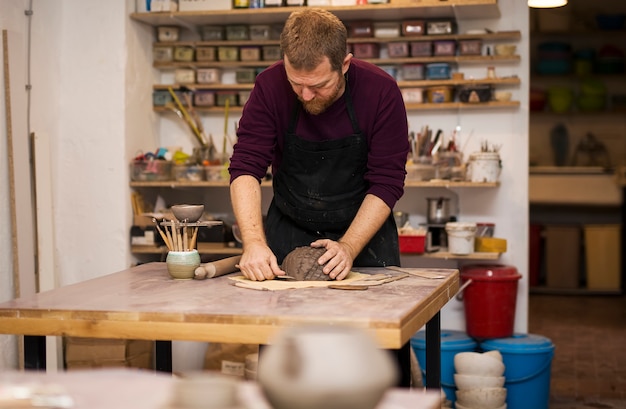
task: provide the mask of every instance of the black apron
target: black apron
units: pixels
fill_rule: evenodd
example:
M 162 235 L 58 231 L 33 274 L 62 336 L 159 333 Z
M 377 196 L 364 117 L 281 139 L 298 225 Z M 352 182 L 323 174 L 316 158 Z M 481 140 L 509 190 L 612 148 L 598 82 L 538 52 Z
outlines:
M 364 176 L 367 170 L 368 146 L 366 137 L 360 130 L 356 118 L 347 80 L 344 95 L 347 109 L 354 133 L 339 139 L 311 141 L 298 137 L 295 132 L 302 106 L 298 100 L 294 109 L 285 138 L 283 163 L 273 179 L 274 197 L 270 205 L 266 221 L 266 234 L 269 246 L 277 257 L 279 264 L 290 251 L 299 246 L 307 246 L 313 241 L 323 238 L 335 240 L 341 238 L 353 220 L 369 188 Z M 392 213 L 384 224 L 354 261 L 354 267 L 382 267 L 391 265 L 400 266 L 400 261 L 397 228 Z

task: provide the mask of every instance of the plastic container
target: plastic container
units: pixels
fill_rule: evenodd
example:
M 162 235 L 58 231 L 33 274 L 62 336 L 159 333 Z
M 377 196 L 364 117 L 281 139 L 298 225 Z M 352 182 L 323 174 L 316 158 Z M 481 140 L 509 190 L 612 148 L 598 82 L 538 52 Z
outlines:
M 475 152 L 470 155 L 467 168 L 466 178 L 468 181 L 480 183 L 492 183 L 498 181 L 501 170 L 501 160 L 498 152 Z
M 147 160 L 135 161 L 130 164 L 130 172 L 131 180 L 136 181 L 167 181 L 172 180 L 172 172 L 173 162 L 164 160 L 154 159 L 156 160 Z
M 441 384 L 447 399 L 453 402 L 456 400 L 454 375 L 455 371 L 454 366 L 454 357 L 457 353 L 464 352 L 476 352 L 479 344 L 464 332 L 460 331 L 442 329 L 440 341 L 441 345 Z M 411 338 L 410 342 L 418 360 L 421 370 L 422 375 L 425 380 L 426 370 L 426 346 L 425 331 L 419 331 Z
M 467 255 L 474 252 L 474 244 L 477 226 L 476 223 L 452 222 L 448 222 L 445 226 L 445 230 L 447 235 L 448 245 L 448 251 L 453 254 L 460 255 Z
M 399 235 L 399 249 L 400 253 L 419 254 L 423 254 L 425 250 L 425 235 Z
M 464 303 L 467 334 L 478 339 L 487 339 L 509 337 L 513 335 L 514 322 L 516 306 L 518 281 L 521 277 L 514 266 L 479 264 L 462 266 L 460 277 L 464 287 L 459 297 Z
M 480 348 L 485 351 L 497 350 L 501 353 L 505 367 L 505 386 L 507 390 L 506 404 L 508 409 L 548 409 L 549 401 L 551 366 L 555 348 L 551 340 L 543 336 L 530 334 L 515 334 L 509 338 L 487 340 L 480 343 Z

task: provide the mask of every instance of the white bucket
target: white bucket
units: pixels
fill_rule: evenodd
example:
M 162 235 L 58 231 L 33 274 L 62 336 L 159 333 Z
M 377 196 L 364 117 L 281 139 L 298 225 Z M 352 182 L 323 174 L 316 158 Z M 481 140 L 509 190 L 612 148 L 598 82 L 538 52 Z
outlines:
M 495 152 L 477 152 L 470 155 L 467 169 L 466 180 L 473 182 L 496 182 L 498 181 L 501 169 L 501 163 L 499 153 Z
M 477 227 L 476 223 L 460 222 L 447 222 L 445 228 L 447 234 L 448 250 L 451 254 L 462 255 L 467 255 L 474 252 L 474 244 Z

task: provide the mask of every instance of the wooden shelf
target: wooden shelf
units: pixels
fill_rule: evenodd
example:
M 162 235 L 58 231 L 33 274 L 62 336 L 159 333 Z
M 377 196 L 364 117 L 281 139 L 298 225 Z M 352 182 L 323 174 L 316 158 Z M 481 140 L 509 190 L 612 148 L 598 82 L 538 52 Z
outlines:
M 460 19 L 483 19 L 500 17 L 500 12 L 496 0 L 424 0 L 415 5 L 397 4 L 374 4 L 354 6 L 324 6 L 324 8 L 332 12 L 341 19 L 386 21 L 393 20 L 403 20 L 411 17 L 422 18 L 437 18 L 454 17 Z M 153 26 L 170 25 L 184 26 L 193 29 L 204 24 L 264 24 L 284 21 L 293 12 L 301 9 L 301 7 L 274 7 L 270 8 L 242 9 L 203 11 L 171 12 L 152 12 L 132 13 L 130 16 L 133 20 Z
M 515 86 L 520 84 L 520 79 L 516 76 L 500 78 L 465 79 L 459 80 L 450 79 L 446 80 L 425 80 L 403 81 L 398 81 L 398 86 L 401 88 L 424 87 L 443 86 L 460 86 L 485 85 L 504 86 L 506 85 Z M 227 84 L 217 83 L 215 84 L 171 84 L 173 85 L 158 84 L 153 86 L 153 90 L 166 90 L 170 87 L 177 89 L 183 86 L 191 90 L 252 90 L 255 84 Z
M 447 252 L 440 252 L 417 254 L 402 253 L 403 256 L 412 256 L 450 260 L 451 259 L 491 260 L 496 260 L 500 258 L 500 253 L 495 253 L 477 252 L 467 255 L 457 255 Z M 215 243 L 201 242 L 197 244 L 197 249 L 200 254 L 211 255 L 237 255 L 242 254 L 243 249 L 236 247 L 230 247 L 222 243 Z M 135 245 L 131 247 L 131 252 L 135 254 L 166 254 L 168 251 L 166 246 L 143 246 Z
M 505 56 L 484 56 L 439 56 L 417 57 L 393 58 L 361 59 L 377 65 L 392 65 L 422 63 L 422 64 L 435 63 L 452 63 L 456 64 L 461 63 L 484 64 L 507 63 L 517 63 L 521 60 L 519 55 Z M 187 62 L 153 62 L 154 68 L 163 69 L 190 68 L 194 69 L 203 68 L 227 68 L 250 67 L 268 67 L 276 61 L 274 61 L 193 61 Z
M 475 252 L 468 255 L 458 255 L 447 252 L 439 251 L 440 252 L 426 253 L 420 255 L 421 257 L 441 259 L 448 260 L 461 260 L 465 259 L 474 260 L 499 260 L 501 253 L 481 252 Z M 401 255 L 406 255 L 405 253 Z
M 222 243 L 199 242 L 197 245 L 197 249 L 200 254 L 225 255 L 237 255 L 242 253 L 242 248 L 230 247 Z M 133 245 L 131 248 L 131 252 L 135 254 L 165 254 L 169 251 L 166 246 Z
M 129 185 L 135 188 L 156 188 L 160 187 L 167 188 L 192 188 L 215 187 L 229 187 L 229 181 L 131 181 Z M 430 181 L 406 181 L 405 186 L 411 188 L 431 188 L 435 187 L 454 188 L 493 188 L 499 186 L 499 182 L 477 182 L 461 181 L 439 180 L 432 180 Z M 271 186 L 271 181 L 262 181 L 261 186 L 267 187 Z
M 349 44 L 366 43 L 381 43 L 400 42 L 404 41 L 415 42 L 446 40 L 453 40 L 457 41 L 470 40 L 481 40 L 485 42 L 510 41 L 519 41 L 521 38 L 521 31 L 502 31 L 482 34 L 460 34 L 438 35 L 405 36 L 397 37 L 354 37 L 346 39 Z M 193 47 L 204 46 L 251 46 L 280 45 L 279 40 L 218 40 L 214 41 L 186 41 L 154 42 L 153 46 L 189 46 Z

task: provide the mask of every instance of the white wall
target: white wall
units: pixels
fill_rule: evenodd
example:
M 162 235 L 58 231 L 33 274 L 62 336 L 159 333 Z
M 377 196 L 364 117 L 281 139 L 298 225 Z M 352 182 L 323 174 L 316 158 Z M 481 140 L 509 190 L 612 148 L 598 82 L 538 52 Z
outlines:
M 43 243 L 54 247 L 55 270 L 60 285 L 66 285 L 126 268 L 134 261 L 129 251 L 129 230 L 131 214 L 128 163 L 138 150 L 174 143 L 189 146 L 188 132 L 182 127 L 178 135 L 161 138 L 161 122 L 151 109 L 151 83 L 157 75 L 151 67 L 150 47 L 153 29 L 129 20 L 128 13 L 134 9 L 134 1 L 106 2 L 91 0 L 67 0 L 55 2 L 34 0 L 32 55 L 32 72 L 33 96 L 31 130 L 50 139 L 54 243 Z M 525 277 L 520 284 L 516 330 L 525 332 L 527 316 L 527 227 L 528 215 L 527 192 L 527 119 L 528 11 L 524 2 L 516 0 L 499 0 L 502 19 L 472 22 L 460 29 L 487 27 L 497 30 L 519 30 L 523 33 L 518 49 L 522 57 L 521 65 L 497 67 L 498 75 L 510 71 L 521 75 L 522 85 L 513 95 L 522 102 L 520 109 L 448 113 L 424 111 L 411 114 L 409 120 L 413 128 L 427 123 L 450 130 L 460 122 L 464 136 L 474 131 L 467 151 L 473 151 L 483 139 L 502 144 L 503 171 L 501 187 L 494 189 L 459 189 L 463 220 L 495 221 L 497 235 L 508 239 L 509 249 L 500 262 L 516 266 Z M 0 26 L 10 25 L 19 35 L 26 36 L 27 28 L 23 13 L 29 1 L 0 0 Z M 444 310 L 442 328 L 461 328 L 463 322 L 459 303 L 453 302 Z M 431 191 L 413 190 L 400 203 L 410 212 L 419 212 Z M 6 171 L 1 168 L 0 220 L 5 226 L 10 220 L 5 192 Z M 12 366 L 15 362 L 13 348 L 2 342 L 0 346 L 1 365 Z M 11 281 L 11 268 L 4 257 L 0 262 L 0 279 L 4 284 Z M 0 249 L 9 254 L 11 238 L 2 232 Z M 216 120 L 208 125 L 221 137 L 224 122 Z M 2 284 L 0 295 L 4 300 L 12 296 Z

